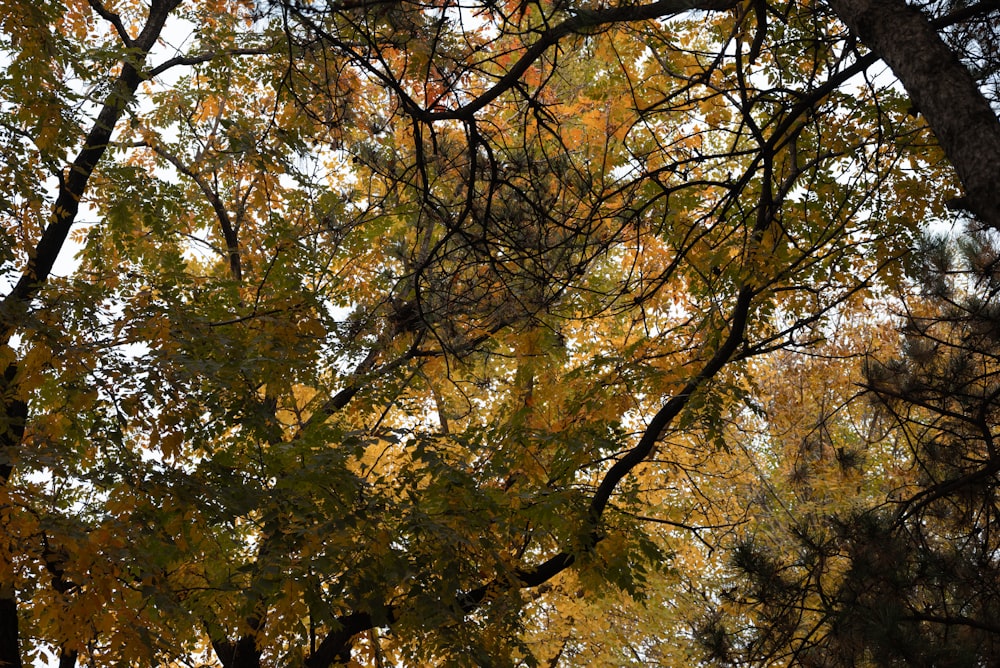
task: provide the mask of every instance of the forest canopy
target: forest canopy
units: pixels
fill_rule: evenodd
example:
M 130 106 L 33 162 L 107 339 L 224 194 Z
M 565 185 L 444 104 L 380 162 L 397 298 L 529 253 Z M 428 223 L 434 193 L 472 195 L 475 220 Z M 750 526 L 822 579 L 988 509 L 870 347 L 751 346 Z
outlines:
M 1000 1 L 813 0 L 498 1 L 494 0 L 0 0 L 0 666 L 405 666 L 986 665 L 1000 655 L 1000 453 L 992 435 L 1000 408 Z

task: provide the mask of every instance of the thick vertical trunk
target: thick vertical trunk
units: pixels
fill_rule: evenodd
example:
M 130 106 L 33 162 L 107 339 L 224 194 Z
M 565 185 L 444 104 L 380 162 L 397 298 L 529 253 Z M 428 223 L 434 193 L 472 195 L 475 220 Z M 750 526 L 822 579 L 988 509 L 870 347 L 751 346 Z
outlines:
M 77 664 L 78 654 L 75 650 L 64 650 L 60 652 L 58 668 L 75 668 Z
M 23 437 L 27 415 L 27 403 L 18 397 L 14 383 L 17 372 L 16 364 L 10 363 L 0 378 L 0 400 L 3 412 L 0 424 L 0 485 L 5 485 L 13 471 L 14 450 L 20 445 Z M 20 657 L 18 617 L 16 593 L 10 572 L 0 574 L 0 668 L 21 668 Z M 6 532 L 0 529 L 0 535 L 6 541 Z
M 255 638 L 251 635 L 243 635 L 237 642 L 221 641 L 213 641 L 213 647 L 220 662 L 226 668 L 260 668 L 262 652 L 256 646 Z
M 18 637 L 18 624 L 16 600 L 12 591 L 0 590 L 0 668 L 21 668 L 21 664 Z
M 939 35 L 926 15 L 903 0 L 828 0 L 829 5 L 862 42 L 889 65 L 929 124 L 948 158 L 954 166 L 965 191 L 962 205 L 990 227 L 1000 230 L 1000 122 L 969 72 Z

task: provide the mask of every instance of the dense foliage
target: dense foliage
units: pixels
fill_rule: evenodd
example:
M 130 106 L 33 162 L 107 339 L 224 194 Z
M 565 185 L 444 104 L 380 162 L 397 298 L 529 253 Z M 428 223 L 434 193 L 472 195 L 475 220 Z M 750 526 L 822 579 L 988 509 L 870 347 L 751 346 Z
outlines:
M 823 665 L 981 665 L 997 654 L 999 600 L 995 449 L 1000 130 L 996 113 L 998 4 L 965 2 L 659 0 L 653 3 L 327 0 L 0 0 L 0 174 L 3 376 L 0 386 L 0 665 L 421 665 L 696 665 L 700 662 Z

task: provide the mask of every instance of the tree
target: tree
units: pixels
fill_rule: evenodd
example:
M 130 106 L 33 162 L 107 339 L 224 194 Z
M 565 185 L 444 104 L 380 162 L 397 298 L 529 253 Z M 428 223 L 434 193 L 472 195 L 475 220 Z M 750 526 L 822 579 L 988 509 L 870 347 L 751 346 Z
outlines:
M 900 299 L 900 345 L 884 333 L 868 335 L 871 352 L 844 365 L 843 350 L 857 350 L 855 332 L 808 365 L 789 354 L 776 396 L 791 392 L 827 406 L 770 404 L 761 413 L 763 430 L 774 444 L 766 474 L 747 485 L 757 520 L 732 542 L 730 579 L 721 605 L 712 607 L 702 620 L 701 637 L 717 660 L 765 665 L 778 662 L 808 665 L 979 665 L 996 655 L 998 591 L 995 536 L 996 492 L 992 426 L 996 409 L 995 295 L 996 237 L 993 232 L 967 232 L 958 239 L 924 239 L 914 267 L 919 289 Z M 843 376 L 815 366 L 854 367 L 853 383 L 834 382 Z
M 724 417 L 753 394 L 754 359 L 819 338 L 833 315 L 852 311 L 873 287 L 900 282 L 899 260 L 924 219 L 942 215 L 955 187 L 951 172 L 907 97 L 878 77 L 852 83 L 884 57 L 929 122 L 965 193 L 957 203 L 996 228 L 995 171 L 967 167 L 997 163 L 997 122 L 980 89 L 938 32 L 989 15 L 995 4 L 925 8 L 934 19 L 901 3 L 879 3 L 884 13 L 841 1 L 806 7 L 712 0 L 570 7 L 563 3 L 201 2 L 90 2 L 0 4 L 4 54 L 4 268 L 10 287 L 0 309 L 4 335 L 0 604 L 0 665 L 20 666 L 54 650 L 63 666 L 92 663 L 263 665 L 553 663 L 602 646 L 564 624 L 575 601 L 604 594 L 630 610 L 668 581 L 655 574 L 705 559 L 696 539 L 707 528 L 743 523 L 738 504 L 708 503 L 710 481 L 751 474 L 724 446 Z M 957 77 L 946 91 L 908 62 L 919 51 L 945 54 Z M 77 262 L 58 276 L 52 269 L 76 227 Z M 897 20 L 913 24 L 912 41 L 900 41 Z M 952 123 L 976 128 L 972 141 Z

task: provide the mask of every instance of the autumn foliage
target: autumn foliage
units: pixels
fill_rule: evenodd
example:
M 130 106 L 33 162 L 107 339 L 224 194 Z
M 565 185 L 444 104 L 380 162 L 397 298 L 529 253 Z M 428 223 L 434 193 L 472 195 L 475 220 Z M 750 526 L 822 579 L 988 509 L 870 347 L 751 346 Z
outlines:
M 265 666 L 982 665 L 1000 652 L 996 420 L 999 409 L 1000 124 L 997 118 L 997 2 L 659 0 L 654 3 L 328 0 L 0 0 L 0 334 L 0 665 Z

